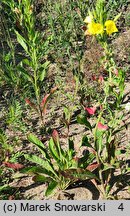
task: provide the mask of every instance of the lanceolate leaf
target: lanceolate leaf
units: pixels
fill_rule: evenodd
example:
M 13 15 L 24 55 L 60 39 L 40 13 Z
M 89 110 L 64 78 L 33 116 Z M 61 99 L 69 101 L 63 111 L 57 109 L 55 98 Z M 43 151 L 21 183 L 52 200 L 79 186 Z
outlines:
M 85 134 L 85 136 L 83 136 L 82 141 L 82 146 L 84 146 L 91 147 L 92 149 L 92 147 L 88 140 L 88 138 Z
M 36 166 L 31 166 L 33 167 L 28 167 L 24 168 L 21 170 L 19 171 L 21 172 L 25 174 L 25 173 L 32 174 L 39 174 L 37 173 L 41 174 L 39 173 L 44 174 L 49 176 L 53 175 L 52 174 L 50 171 L 43 168 L 39 166 L 40 167 Z
M 27 98 L 25 100 L 26 104 L 27 104 L 36 111 L 38 112 L 38 110 L 35 104 L 32 102 Z
M 57 146 L 55 145 L 53 139 L 51 138 L 49 142 L 49 149 L 52 156 L 58 163 L 60 162 L 59 158 L 59 154 Z
M 17 36 L 17 40 L 18 42 L 23 48 L 26 52 L 27 54 L 28 52 L 28 48 L 25 40 L 16 30 L 15 32 Z
M 5 190 L 11 189 L 11 187 L 7 184 L 0 186 L 0 192 L 4 191 Z
M 18 170 L 23 168 L 24 166 L 21 164 L 17 163 L 3 162 L 4 165 L 15 170 Z
M 75 173 L 77 172 L 73 173 L 73 176 L 81 180 L 88 179 L 97 179 L 98 181 L 98 179 L 95 174 L 92 173 L 88 170 L 85 171 L 81 173 Z
M 22 60 L 22 63 L 27 65 L 31 67 L 32 67 L 32 62 L 30 61 L 26 58 Z
M 57 176 L 57 174 L 50 163 L 49 162 L 42 159 L 35 155 L 32 155 L 24 154 L 25 158 L 30 161 L 39 165 L 48 171 L 49 171 L 56 176 Z
M 58 187 L 58 183 L 54 181 L 51 181 L 53 182 L 49 182 L 51 183 L 49 184 L 47 189 L 45 193 L 45 196 L 48 196 L 53 193 L 56 188 Z
M 106 163 L 105 162 L 104 167 L 102 171 L 105 171 L 110 169 L 114 169 L 115 167 L 110 164 Z
M 43 143 L 34 135 L 33 134 L 29 134 L 28 136 L 28 140 L 37 146 L 45 158 L 49 159 L 49 156 L 45 148 Z
M 39 69 L 40 72 L 39 77 L 40 81 L 43 81 L 46 75 L 46 70 L 48 66 L 50 63 L 50 61 L 46 61 L 44 64 L 43 63 Z
M 25 70 L 27 69 L 23 69 L 25 68 L 21 66 L 19 65 L 18 64 L 17 69 L 20 73 L 21 72 L 22 75 L 25 76 L 26 79 L 29 79 L 27 80 L 33 83 L 34 81 L 33 80 L 33 76 L 32 78 L 31 74 L 30 74 Z
M 69 146 L 68 153 L 69 159 L 72 159 L 75 155 L 74 145 L 74 141 L 71 139 L 69 139 L 68 142 L 69 142 Z
M 89 129 L 91 130 L 92 129 L 91 125 L 87 120 L 86 116 L 78 115 L 77 118 L 77 122 L 80 124 L 84 125 Z
M 49 145 L 51 154 L 53 155 L 55 160 L 59 163 L 58 166 L 60 166 L 60 162 L 66 161 L 67 163 L 67 159 L 64 151 L 61 147 L 60 144 L 59 139 L 56 140 L 58 141 L 54 140 L 54 137 L 50 139 L 50 141 Z
M 101 164 L 96 163 L 92 163 L 94 164 L 91 164 L 87 166 L 87 170 L 91 171 L 91 172 L 98 168 L 100 165 Z
M 79 163 L 80 167 L 84 168 L 84 169 L 90 164 L 94 161 L 95 157 L 95 154 L 88 152 L 81 158 L 80 157 Z
M 74 181 L 78 180 L 93 179 L 97 179 L 96 175 L 89 171 L 90 170 L 83 169 L 77 168 L 79 169 L 70 169 L 66 170 L 60 174 L 64 175 L 63 176 L 72 180 L 76 180 Z
M 45 114 L 46 112 L 46 107 L 48 102 L 50 98 L 54 93 L 57 89 L 57 86 L 55 87 L 54 88 L 50 90 L 50 93 L 45 95 L 45 96 L 42 100 L 40 105 L 43 113 Z
M 69 139 L 69 150 L 75 151 L 74 150 L 74 141 L 71 139 Z
M 35 182 L 40 182 L 45 183 L 49 181 L 50 179 L 50 178 L 43 176 L 45 175 L 38 175 L 40 174 L 36 175 L 31 179 Z

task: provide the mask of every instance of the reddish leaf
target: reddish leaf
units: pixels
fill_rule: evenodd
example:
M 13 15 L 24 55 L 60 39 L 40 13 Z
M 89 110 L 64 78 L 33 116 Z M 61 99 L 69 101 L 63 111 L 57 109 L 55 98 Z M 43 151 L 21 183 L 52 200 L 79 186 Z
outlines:
M 98 81 L 100 82 L 98 83 L 103 83 L 104 81 L 104 79 L 102 75 L 100 75 Z
M 51 94 L 47 94 L 42 100 L 41 105 L 40 105 L 42 109 L 44 114 L 46 113 L 46 108 L 47 100 L 50 95 Z
M 96 155 L 96 151 L 92 148 L 88 148 L 91 154 L 92 152 L 95 156 Z
M 23 168 L 24 166 L 21 164 L 17 163 L 3 162 L 3 164 L 9 168 L 11 168 L 15 170 L 18 170 Z
M 27 104 L 33 108 L 33 109 L 37 110 L 37 109 L 36 105 L 29 100 L 30 99 L 25 99 L 26 104 Z
M 55 87 L 50 90 L 51 95 L 52 94 L 58 89 L 58 86 Z
M 96 110 L 96 107 L 88 107 L 90 108 L 86 107 L 85 109 L 90 115 L 94 115 Z
M 45 96 L 42 100 L 42 101 L 40 105 L 42 109 L 42 111 L 45 115 L 46 111 L 46 107 L 49 97 L 59 88 L 57 86 L 51 89 L 49 94 L 45 95 Z
M 97 128 L 101 130 L 107 130 L 108 128 L 108 126 L 106 125 L 104 125 L 100 122 L 98 122 Z
M 51 94 L 47 94 L 42 100 L 41 105 L 42 108 L 45 104 L 47 100 L 47 99 L 50 95 Z
M 54 128 L 52 135 L 52 139 L 53 137 L 54 142 L 57 142 L 55 143 L 59 142 L 59 135 L 57 130 L 55 129 Z
M 101 165 L 97 163 L 92 163 L 94 164 L 88 165 L 86 169 L 92 172 L 93 171 Z

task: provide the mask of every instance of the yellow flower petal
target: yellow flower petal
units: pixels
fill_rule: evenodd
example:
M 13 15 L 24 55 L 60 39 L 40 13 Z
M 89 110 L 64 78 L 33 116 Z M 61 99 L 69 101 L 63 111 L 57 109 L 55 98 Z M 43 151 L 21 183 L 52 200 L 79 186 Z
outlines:
M 93 35 L 100 34 L 104 33 L 103 32 L 103 27 L 100 23 L 96 23 L 92 22 L 93 23 L 89 23 L 88 26 L 88 32 Z
M 114 21 L 110 20 L 107 20 L 105 23 L 106 31 L 108 35 L 110 35 L 115 32 L 118 32 L 118 30 L 116 26 Z
M 87 22 L 87 24 L 92 22 L 92 17 L 91 16 L 87 16 L 84 21 L 86 24 Z

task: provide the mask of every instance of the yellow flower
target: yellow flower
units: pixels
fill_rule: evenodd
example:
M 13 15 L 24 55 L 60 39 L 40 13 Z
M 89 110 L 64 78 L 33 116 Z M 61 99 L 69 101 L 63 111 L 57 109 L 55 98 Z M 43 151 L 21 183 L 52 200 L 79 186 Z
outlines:
M 106 31 L 108 35 L 110 35 L 115 32 L 118 32 L 118 30 L 116 26 L 114 21 L 110 20 L 107 20 L 105 23 Z
M 91 35 L 102 34 L 103 32 L 103 27 L 100 23 L 96 23 L 92 22 L 88 24 L 88 33 L 93 34 Z

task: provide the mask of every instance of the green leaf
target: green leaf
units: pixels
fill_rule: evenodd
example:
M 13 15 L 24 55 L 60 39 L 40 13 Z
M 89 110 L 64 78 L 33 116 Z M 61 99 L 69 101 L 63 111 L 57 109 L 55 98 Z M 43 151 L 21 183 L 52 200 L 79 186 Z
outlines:
M 53 182 L 49 182 L 51 183 L 49 184 L 47 189 L 45 193 L 45 196 L 47 196 L 51 195 L 58 186 L 58 183 L 55 181 L 51 181 Z
M 45 158 L 50 159 L 50 158 L 47 152 L 46 151 L 46 150 L 43 143 L 33 134 L 29 134 L 27 138 L 28 138 L 29 141 L 36 145 L 41 152 Z
M 28 52 L 28 48 L 26 42 L 26 41 L 15 29 L 15 32 L 17 36 L 17 40 L 18 42 L 23 48 L 26 52 L 27 54 Z
M 37 174 L 44 174 L 50 177 L 52 176 L 52 173 L 50 171 L 43 168 L 39 166 L 40 167 L 36 166 L 33 166 L 31 167 L 22 168 L 24 169 L 20 170 L 20 173 L 26 174 L 25 173 L 32 175 Z
M 90 179 L 97 179 L 98 181 L 98 179 L 95 174 L 94 174 L 91 172 L 87 170 L 81 173 L 73 172 L 72 176 L 73 175 L 76 179 L 77 178 L 81 180 Z
M 77 180 L 93 179 L 98 179 L 95 174 L 94 174 L 90 171 L 86 169 L 76 168 L 78 169 L 69 169 L 62 172 L 62 175 L 65 177 L 76 181 Z
M 67 140 L 69 141 L 69 150 L 73 150 L 74 152 L 74 141 L 71 139 Z
M 31 75 L 23 68 L 25 67 L 23 67 L 19 65 L 18 67 L 17 65 L 17 70 L 21 72 L 21 74 L 23 74 L 28 80 L 29 81 L 33 83 L 33 79 Z
M 46 75 L 46 70 L 41 68 L 39 69 L 40 73 L 39 77 L 40 81 L 43 81 Z
M 71 139 L 68 140 L 69 144 L 69 147 L 68 152 L 69 160 L 71 160 L 75 155 L 74 143 L 75 142 Z
M 52 138 L 51 138 L 49 142 L 49 149 L 52 156 L 57 162 L 60 162 L 59 156 L 59 152 L 57 147 L 54 142 Z
M 88 129 L 92 130 L 91 124 L 88 122 L 86 116 L 78 115 L 77 118 L 77 122 L 80 124 L 85 125 Z
M 80 167 L 85 169 L 89 164 L 93 163 L 94 159 L 95 159 L 95 155 L 93 153 L 87 152 L 86 153 L 81 159 L 80 157 L 79 164 Z
M 56 176 L 57 176 L 57 175 L 51 164 L 49 162 L 42 159 L 35 155 L 32 155 L 24 154 L 24 157 L 28 160 L 39 165 L 45 169 L 45 170 L 49 171 Z
M 115 169 L 115 167 L 110 164 L 106 163 L 105 162 L 104 167 L 102 171 L 105 171 L 111 169 Z
M 40 73 L 39 77 L 40 81 L 43 81 L 46 75 L 46 71 L 48 67 L 48 66 L 50 63 L 50 61 L 46 61 L 44 64 L 43 63 L 39 69 Z
M 117 156 L 121 155 L 121 150 L 116 150 L 115 152 L 115 156 Z
M 24 64 L 28 65 L 28 66 L 32 67 L 32 65 L 31 61 L 30 61 L 26 58 L 27 59 L 23 59 L 22 62 Z
M 0 186 L 0 192 L 2 192 L 4 190 L 11 189 L 11 188 L 8 184 L 4 184 L 6 185 Z
M 74 169 L 78 168 L 79 166 L 79 159 L 75 160 L 75 158 L 73 159 L 71 159 L 71 168 Z
M 42 182 L 43 183 L 48 182 L 49 178 L 42 175 L 38 175 L 40 174 L 36 175 L 35 175 L 32 180 L 35 182 Z
M 82 142 L 81 146 L 85 146 L 89 147 L 93 148 L 92 147 L 88 140 L 88 137 L 85 135 L 84 137 L 83 135 Z
M 69 108 L 67 106 L 63 105 L 64 109 L 63 107 L 65 119 L 66 120 L 69 122 L 71 117 L 71 114 Z
M 121 12 L 115 16 L 114 21 L 115 22 L 119 19 L 122 14 L 122 12 Z
M 67 161 L 67 159 L 64 151 L 61 147 L 59 141 L 58 142 L 54 142 L 52 138 L 51 137 L 49 144 L 50 153 L 51 153 L 54 158 L 57 162 L 58 164 L 56 165 L 60 167 L 60 164 L 64 161 L 68 162 Z
M 103 135 L 105 131 L 99 130 L 97 130 L 96 133 L 96 141 L 97 151 L 100 153 L 102 151 L 103 145 Z

